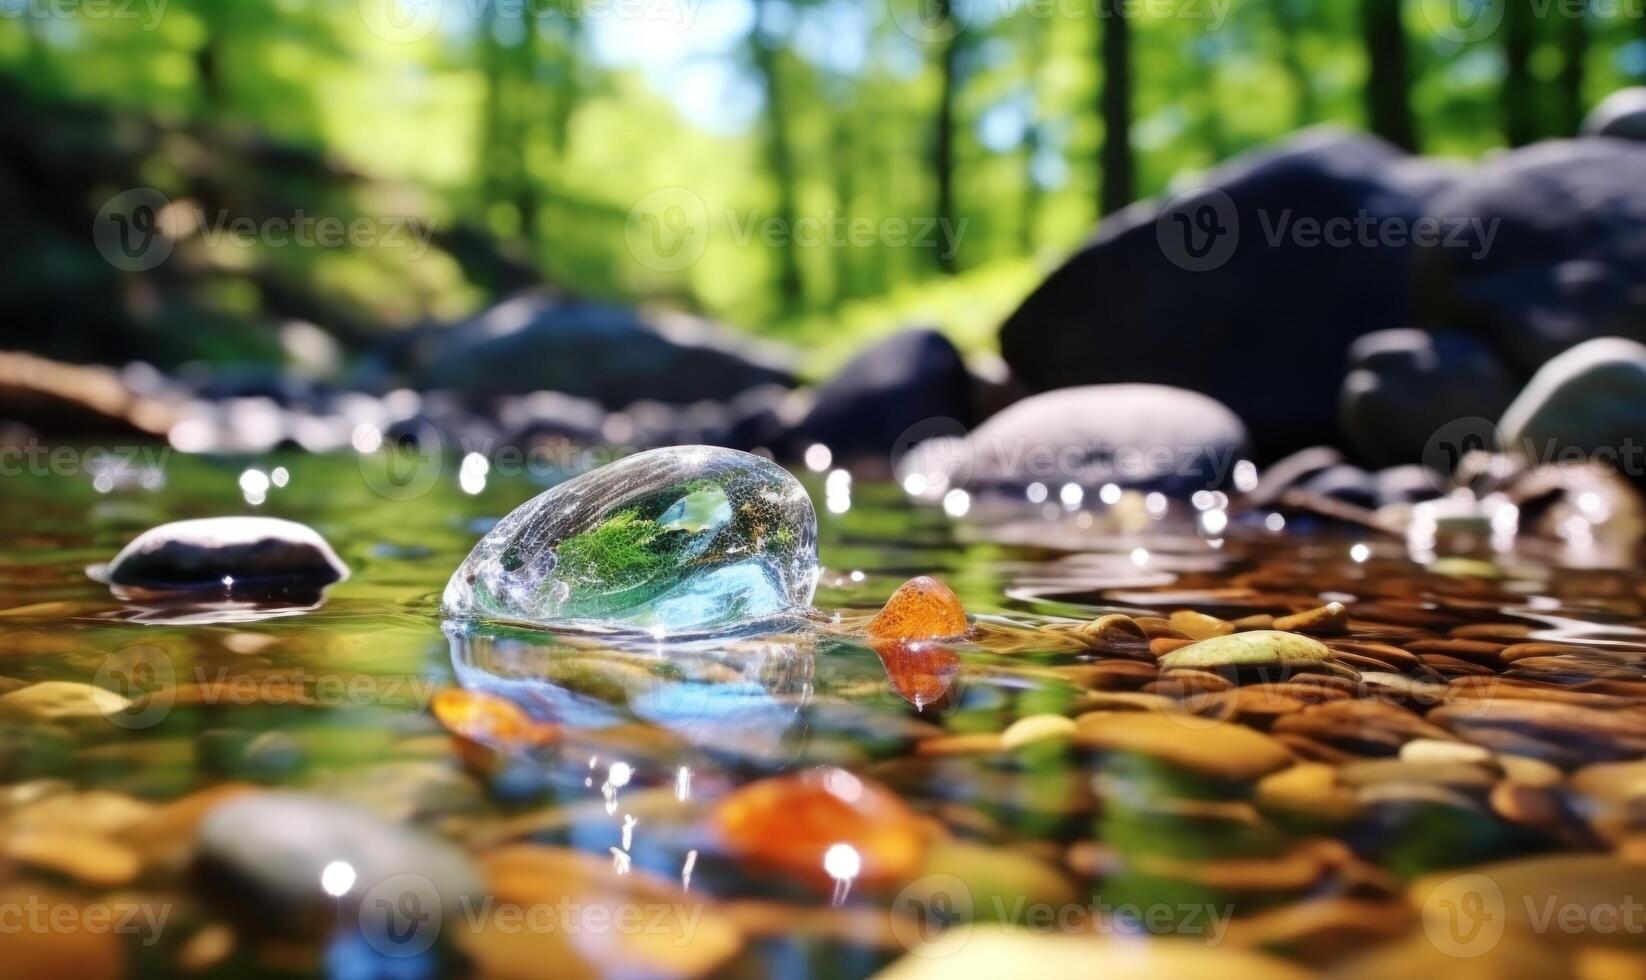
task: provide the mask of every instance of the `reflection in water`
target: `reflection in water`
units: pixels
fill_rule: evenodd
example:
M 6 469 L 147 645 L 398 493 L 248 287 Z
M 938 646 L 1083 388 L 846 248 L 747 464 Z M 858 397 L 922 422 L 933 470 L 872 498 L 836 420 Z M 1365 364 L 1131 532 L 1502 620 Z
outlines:
M 869 642 L 885 668 L 892 688 L 918 711 L 937 704 L 948 694 L 960 672 L 961 660 L 955 652 L 938 643 L 919 641 L 873 639 Z
M 232 583 L 226 583 L 221 590 L 156 590 L 130 586 L 110 586 L 110 592 L 127 606 L 107 614 L 107 618 L 142 624 L 176 626 L 243 624 L 278 618 L 298 616 L 318 610 L 325 600 L 325 589 L 313 587 L 289 587 L 253 591 Z
M 509 697 L 537 718 L 575 729 L 600 729 L 635 721 L 645 722 L 698 749 L 770 765 L 791 761 L 804 747 L 804 712 L 812 697 L 813 662 L 810 637 L 689 643 L 622 642 L 491 625 L 446 623 L 455 675 L 464 687 Z

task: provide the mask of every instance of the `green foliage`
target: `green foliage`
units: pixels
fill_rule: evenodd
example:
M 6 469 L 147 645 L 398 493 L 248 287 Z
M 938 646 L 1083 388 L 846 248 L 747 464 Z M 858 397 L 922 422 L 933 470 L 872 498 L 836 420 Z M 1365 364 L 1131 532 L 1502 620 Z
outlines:
M 1103 81 L 1093 4 L 1006 3 L 977 6 L 953 47 L 919 42 L 898 25 L 915 23 L 914 0 L 789 3 L 760 35 L 714 36 L 706 16 L 676 26 L 661 55 L 625 58 L 611 40 L 636 25 L 609 23 L 577 4 L 443 4 L 439 30 L 399 40 L 374 33 L 356 0 L 301 4 L 264 0 L 180 0 L 121 6 L 135 17 L 51 16 L 45 3 L 0 20 L 0 83 L 35 158 L 0 173 L 22 251 L 10 257 L 9 297 L 26 309 L 35 287 L 82 303 L 44 318 L 98 329 L 124 316 L 132 344 L 102 344 L 108 358 L 149 349 L 159 361 L 278 359 L 266 335 L 287 319 L 313 320 L 357 349 L 383 331 L 461 317 L 537 277 L 592 296 L 683 305 L 807 348 L 820 374 L 864 340 L 918 319 L 945 327 L 968 349 L 989 349 L 996 326 L 1051 261 L 1078 245 L 1094 226 L 1102 142 L 1126 137 L 1135 151 L 1138 194 L 1167 193 L 1229 156 L 1317 122 L 1364 126 L 1370 52 L 1357 3 L 1289 0 L 1128 4 L 1133 85 L 1131 132 L 1105 134 L 1094 95 Z M 431 247 L 242 248 L 190 238 L 172 272 L 137 290 L 90 252 L 83 229 L 110 194 L 136 185 L 234 216 L 414 217 L 437 232 Z M 1498 34 L 1458 44 L 1434 30 L 1435 0 L 1403 4 L 1411 110 L 1424 152 L 1472 157 L 1504 144 L 1505 43 Z M 1520 117 L 1545 137 L 1569 133 L 1571 110 L 1646 76 L 1646 32 L 1617 8 L 1595 7 L 1576 32 L 1558 4 L 1534 23 Z M 702 203 L 702 256 L 681 266 L 647 264 L 634 244 L 636 204 L 666 188 L 683 188 Z M 953 52 L 953 222 L 962 223 L 952 269 L 885 229 L 940 218 L 933 144 L 946 53 Z M 759 231 L 773 218 L 859 224 L 866 238 L 773 245 Z M 753 99 L 703 95 L 701 67 L 712 62 L 724 91 Z
M 642 519 L 632 510 L 619 513 L 592 529 L 561 541 L 555 549 L 560 577 L 579 583 L 579 589 L 592 587 L 608 594 L 624 591 L 645 584 L 672 566 L 683 533 L 668 531 L 655 521 Z

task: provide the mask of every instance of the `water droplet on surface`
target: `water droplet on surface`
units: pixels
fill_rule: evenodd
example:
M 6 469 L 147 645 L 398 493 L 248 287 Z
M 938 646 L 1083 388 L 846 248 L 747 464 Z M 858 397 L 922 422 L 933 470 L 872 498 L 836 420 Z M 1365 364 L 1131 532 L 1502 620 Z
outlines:
M 581 629 L 646 631 L 655 635 L 701 634 L 735 630 L 807 607 L 817 578 L 816 515 L 803 487 L 785 470 L 758 456 L 721 448 L 694 446 L 649 451 L 621 460 L 552 488 L 508 514 L 481 540 L 448 582 L 441 607 L 448 616 Z

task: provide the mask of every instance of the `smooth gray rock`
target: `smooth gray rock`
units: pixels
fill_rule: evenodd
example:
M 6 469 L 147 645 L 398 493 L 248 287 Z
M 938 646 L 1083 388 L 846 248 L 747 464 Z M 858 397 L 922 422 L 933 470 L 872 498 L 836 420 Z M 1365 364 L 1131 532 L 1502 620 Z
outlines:
M 1384 469 L 1374 474 L 1379 505 L 1415 503 L 1440 496 L 1450 490 L 1449 476 L 1419 464 L 1409 464 Z
M 1244 497 L 1246 503 L 1254 508 L 1274 505 L 1286 491 L 1299 487 L 1314 475 L 1343 463 L 1344 459 L 1341 451 L 1329 446 L 1314 446 L 1297 451 L 1263 468 L 1256 484 Z
M 391 938 L 407 943 L 406 928 L 438 931 L 440 918 L 458 914 L 464 899 L 477 899 L 485 889 L 462 850 L 439 838 L 356 807 L 319 796 L 292 792 L 260 792 L 224 801 L 207 814 L 198 831 L 195 865 L 202 882 L 253 928 L 289 935 L 324 935 L 337 928 L 356 924 L 374 946 Z M 384 914 L 400 915 L 392 935 L 385 934 Z M 322 882 L 333 886 L 349 883 L 343 894 L 328 893 Z M 353 876 L 341 875 L 337 863 L 345 864 Z
M 231 583 L 248 587 L 282 585 L 323 586 L 345 579 L 349 572 L 330 545 L 313 529 L 295 522 L 265 517 L 217 517 L 167 523 L 146 531 L 122 549 L 108 567 L 106 574 L 109 584 L 167 589 L 222 588 Z
M 1364 508 L 1372 508 L 1378 504 L 1377 484 L 1373 475 L 1358 467 L 1347 464 L 1340 464 L 1328 468 L 1312 476 L 1304 482 L 1302 488 L 1306 491 Z
M 1646 87 L 1636 87 L 1624 88 L 1611 93 L 1593 108 L 1583 122 L 1581 133 L 1586 136 L 1605 136 L 1636 140 L 1646 140 Z
M 908 488 L 910 475 L 919 475 L 915 485 L 936 496 L 953 487 L 1018 495 L 1033 483 L 1045 484 L 1054 501 L 1062 484 L 1074 483 L 1089 493 L 1108 483 L 1181 492 L 1222 485 L 1230 477 L 1246 446 L 1246 431 L 1239 418 L 1224 405 L 1197 392 L 1153 384 L 1116 384 L 1077 387 L 1039 394 L 1009 406 L 961 440 L 934 440 L 913 449 L 900 463 L 898 476 Z
M 1499 425 L 1504 448 L 1537 465 L 1588 461 L 1606 463 L 1636 481 L 1646 476 L 1646 346 L 1625 338 L 1607 337 L 1582 343 L 1548 362 L 1507 409 Z
M 1350 348 L 1350 371 L 1344 382 L 1339 404 L 1339 419 L 1345 438 L 1363 463 L 1377 468 L 1418 461 L 1437 430 L 1458 419 L 1474 417 L 1490 419 L 1498 417 L 1518 391 L 1518 381 L 1487 347 L 1469 336 L 1448 332 L 1432 334 L 1412 328 L 1374 332 L 1358 339 Z

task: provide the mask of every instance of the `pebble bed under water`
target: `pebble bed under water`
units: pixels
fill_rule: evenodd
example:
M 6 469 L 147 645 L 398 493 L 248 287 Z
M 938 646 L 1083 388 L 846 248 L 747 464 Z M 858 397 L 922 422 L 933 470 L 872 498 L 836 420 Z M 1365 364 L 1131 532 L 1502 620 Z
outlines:
M 1525 550 L 1412 554 L 1406 540 L 1251 517 L 1216 523 L 1149 510 L 1142 530 L 1108 534 L 1103 499 L 1007 521 L 972 500 L 916 509 L 897 487 L 819 475 L 806 482 L 818 510 L 821 571 L 813 622 L 782 633 L 674 645 L 441 620 L 446 579 L 496 520 L 543 487 L 452 465 L 441 480 L 392 483 L 353 460 L 297 457 L 248 466 L 174 457 L 159 480 L 11 479 L 0 511 L 0 973 L 9 976 L 819 976 L 1161 976 L 1426 975 L 1635 977 L 1646 969 L 1646 580 L 1636 571 L 1561 570 Z M 121 600 L 85 574 L 144 529 L 169 520 L 229 513 L 267 514 L 307 522 L 333 544 L 352 574 L 315 604 L 273 606 L 228 595 L 193 603 Z M 908 603 L 876 616 L 908 579 L 940 579 L 903 590 Z M 957 638 L 955 601 L 970 618 Z

